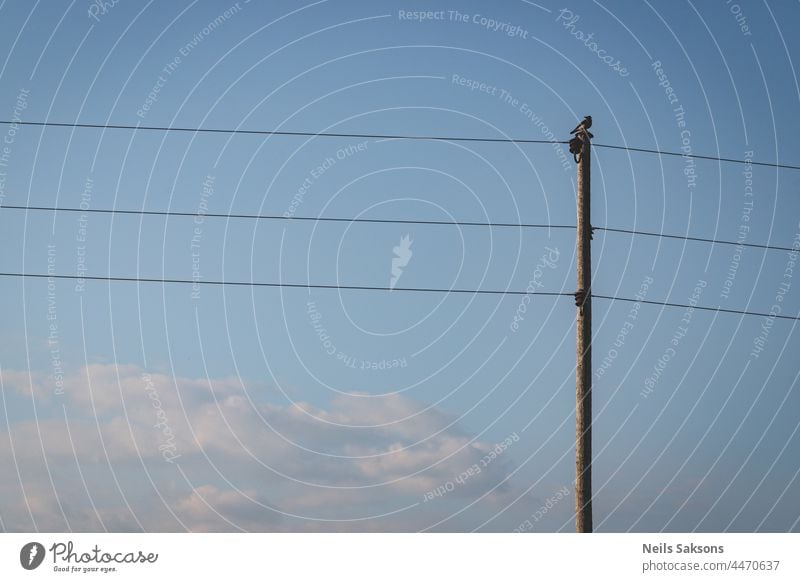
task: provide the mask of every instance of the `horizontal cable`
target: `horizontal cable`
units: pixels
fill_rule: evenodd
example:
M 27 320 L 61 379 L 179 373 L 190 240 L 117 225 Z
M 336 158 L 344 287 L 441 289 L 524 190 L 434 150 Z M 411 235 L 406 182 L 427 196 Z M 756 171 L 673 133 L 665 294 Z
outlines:
M 65 212 L 162 216 L 218 218 L 272 220 L 285 220 L 323 222 L 409 224 L 494 227 L 535 228 L 575 229 L 575 225 L 564 225 L 492 222 L 446 221 L 426 220 L 398 219 L 380 219 L 358 218 L 294 216 L 249 214 L 203 213 L 194 212 L 158 211 L 102 209 L 86 209 L 62 207 L 1 205 L 0 209 Z
M 157 126 L 48 122 L 18 121 L 0 120 L 0 124 L 12 124 L 45 127 L 100 129 L 147 131 L 231 134 L 278 136 L 322 137 L 370 139 L 417 140 L 523 144 L 566 144 L 570 142 L 556 140 L 476 137 L 461 137 L 449 136 L 378 134 L 286 131 L 280 130 L 262 130 Z M 654 149 L 595 143 L 594 147 L 662 155 L 692 158 L 740 164 L 747 164 L 785 169 L 800 170 L 800 166 L 768 162 L 745 160 L 698 154 L 694 154 Z
M 236 219 L 287 220 L 320 222 L 408 224 L 489 227 L 565 229 L 576 229 L 573 225 L 494 222 L 444 221 L 404 219 L 379 219 L 332 217 L 285 216 L 279 215 L 208 213 L 195 213 L 175 211 L 157 211 L 110 209 L 85 209 L 66 207 L 3 205 L 0 209 L 36 211 L 136 215 L 161 216 L 217 218 Z M 788 247 L 739 242 L 716 239 L 615 228 L 601 227 L 591 227 L 596 231 L 620 233 L 710 243 L 748 247 L 768 250 L 793 251 L 798 250 Z
M 261 282 L 205 280 L 103 276 L 86 276 L 55 274 L 0 272 L 0 277 L 81 280 L 119 282 L 206 285 L 219 286 L 262 287 L 368 291 L 442 293 L 501 295 L 531 295 L 561 297 L 574 297 L 574 293 L 560 292 L 540 292 L 530 293 L 526 291 L 510 290 L 460 289 L 428 288 L 367 286 Z M 660 306 L 695 309 L 723 313 L 777 318 L 793 321 L 800 321 L 800 317 L 732 309 L 675 303 L 604 295 L 592 294 L 593 298 L 615 301 L 629 302 Z
M 527 291 L 458 289 L 395 287 L 315 284 L 260 282 L 179 279 L 167 278 L 153 278 L 102 276 L 85 276 L 56 274 L 52 275 L 36 273 L 10 273 L 0 272 L 0 277 L 35 278 L 42 278 L 120 282 L 168 283 L 169 284 L 197 284 L 215 286 L 235 286 L 318 289 L 355 290 L 362 291 L 383 291 L 475 294 L 506 295 L 529 295 Z M 570 293 L 558 292 L 537 292 L 536 295 L 551 296 L 574 296 Z
M 631 234 L 654 237 L 701 242 L 718 244 L 739 246 L 769 250 L 787 251 L 792 252 L 798 250 L 790 247 L 767 245 L 753 243 L 739 242 L 699 237 L 658 233 L 655 232 L 603 227 L 593 227 L 594 230 L 617 233 Z
M 680 152 L 643 148 L 622 146 L 606 144 L 598 144 L 592 143 L 593 147 L 621 150 L 644 153 L 700 159 L 740 164 L 747 164 L 785 169 L 800 170 L 800 166 L 796 165 L 781 164 L 773 162 L 769 162 L 746 160 L 698 154 L 688 154 Z
M 352 138 L 363 139 L 412 140 L 453 141 L 468 142 L 545 144 L 558 143 L 565 144 L 569 141 L 556 141 L 540 139 L 525 139 L 441 136 L 417 135 L 371 134 L 272 130 L 227 129 L 215 128 L 200 128 L 106 124 L 69 123 L 20 121 L 16 124 L 29 126 L 102 129 L 173 132 L 256 135 L 275 136 L 318 137 Z M 0 124 L 11 124 L 11 121 L 0 120 Z
M 637 302 L 643 304 L 701 310 L 721 313 L 747 315 L 763 317 L 769 317 L 794 321 L 800 321 L 800 316 L 791 316 L 758 312 L 730 309 L 726 308 L 684 304 L 640 299 L 600 295 L 592 294 L 593 298 L 635 303 Z

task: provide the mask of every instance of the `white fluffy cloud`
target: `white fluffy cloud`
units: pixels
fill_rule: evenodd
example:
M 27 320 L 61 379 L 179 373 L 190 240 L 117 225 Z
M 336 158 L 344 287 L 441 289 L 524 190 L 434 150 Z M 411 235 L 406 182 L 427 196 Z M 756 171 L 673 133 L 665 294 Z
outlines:
M 399 394 L 375 397 L 363 394 L 337 395 L 326 409 L 302 403 L 269 404 L 262 388 L 251 388 L 237 378 L 208 379 L 174 378 L 132 366 L 92 364 L 65 378 L 63 395 L 56 395 L 47 376 L 10 371 L 2 372 L 4 391 L 14 390 L 28 418 L 11 422 L 7 433 L 0 437 L 0 458 L 15 469 L 0 476 L 0 511 L 5 529 L 195 531 L 369 530 L 390 531 L 423 529 L 451 516 L 477 499 L 471 510 L 460 512 L 445 529 L 464 528 L 462 521 L 471 516 L 476 525 L 517 498 L 507 479 L 512 453 L 510 448 L 481 466 L 495 444 L 475 440 L 459 428 L 452 417 Z M 482 467 L 467 476 L 470 467 Z M 280 401 L 276 391 L 271 400 Z

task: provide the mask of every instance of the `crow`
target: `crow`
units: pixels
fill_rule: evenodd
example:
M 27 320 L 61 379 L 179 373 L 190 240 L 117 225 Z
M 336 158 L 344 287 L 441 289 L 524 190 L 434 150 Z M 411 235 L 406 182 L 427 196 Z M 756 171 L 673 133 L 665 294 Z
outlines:
M 569 134 L 575 134 L 581 131 L 588 130 L 592 125 L 592 117 L 588 114 Z

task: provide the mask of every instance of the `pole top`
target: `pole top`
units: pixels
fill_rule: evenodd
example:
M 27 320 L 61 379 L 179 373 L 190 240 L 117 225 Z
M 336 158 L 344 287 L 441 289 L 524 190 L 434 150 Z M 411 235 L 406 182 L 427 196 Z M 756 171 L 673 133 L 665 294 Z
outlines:
M 592 125 L 592 119 L 591 115 L 587 115 L 569 134 L 574 134 L 574 137 L 570 139 L 569 144 L 570 153 L 572 153 L 576 163 L 579 163 L 581 154 L 584 146 L 588 147 L 589 145 L 590 139 L 594 137 L 592 133 L 588 130 Z

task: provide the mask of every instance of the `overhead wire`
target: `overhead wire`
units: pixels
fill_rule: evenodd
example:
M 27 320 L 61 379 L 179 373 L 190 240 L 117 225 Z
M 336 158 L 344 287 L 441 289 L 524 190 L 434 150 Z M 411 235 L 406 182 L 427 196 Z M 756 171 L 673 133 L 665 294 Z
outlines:
M 6 125 L 13 124 L 25 126 L 118 130 L 230 134 L 274 136 L 325 137 L 364 139 L 409 140 L 522 144 L 569 144 L 568 140 L 455 136 L 357 133 L 339 132 L 319 132 L 303 131 L 214 128 L 167 126 L 153 126 L 120 124 L 81 123 L 0 120 L 0 124 Z M 643 153 L 699 159 L 730 163 L 746 164 L 784 169 L 800 170 L 800 165 L 784 164 L 776 162 L 748 160 L 708 155 L 612 144 L 592 143 L 593 147 Z
M 63 280 L 150 283 L 248 287 L 264 287 L 279 288 L 393 292 L 440 293 L 516 296 L 524 295 L 556 297 L 574 297 L 575 293 L 561 292 L 532 292 L 517 290 L 508 290 L 449 288 L 391 287 L 380 286 L 268 282 L 211 280 L 201 279 L 160 278 L 140 277 L 77 275 L 7 272 L 0 272 L 0 277 Z M 765 317 L 794 321 L 800 321 L 800 315 L 796 316 L 725 308 L 649 300 L 591 293 L 592 298 L 614 301 L 631 302 L 665 307 L 688 308 L 721 313 Z
M 575 229 L 575 225 L 559 224 L 512 222 L 476 221 L 370 218 L 324 217 L 266 214 L 228 213 L 118 209 L 62 207 L 22 205 L 1 205 L 0 209 L 34 211 L 131 215 L 170 217 L 194 217 L 232 219 L 275 220 L 319 222 L 383 224 L 404 224 L 469 227 L 513 228 L 528 229 Z M 784 246 L 683 235 L 619 228 L 592 226 L 593 231 L 600 231 L 716 244 L 729 245 L 760 249 L 793 252 L 799 249 Z

